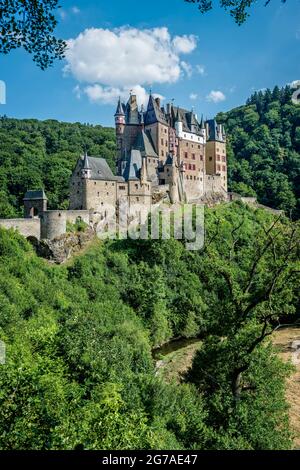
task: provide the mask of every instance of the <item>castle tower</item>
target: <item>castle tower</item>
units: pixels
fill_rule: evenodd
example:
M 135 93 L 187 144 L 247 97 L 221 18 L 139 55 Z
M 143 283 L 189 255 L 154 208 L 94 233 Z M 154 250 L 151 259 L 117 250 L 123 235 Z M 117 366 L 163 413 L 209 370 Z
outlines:
M 45 194 L 44 190 L 36 190 L 32 191 L 27 191 L 23 200 L 24 202 L 24 218 L 29 218 L 40 217 L 47 209 L 47 198 Z
M 123 138 L 125 127 L 125 114 L 123 104 L 121 103 L 121 99 L 119 98 L 115 116 L 116 139 L 117 143 L 117 161 L 119 161 L 122 156 L 123 144 Z
M 207 137 L 206 150 L 206 175 L 219 175 L 221 178 L 221 185 L 224 190 L 227 191 L 227 166 L 226 143 L 225 127 L 222 125 L 217 124 L 216 120 L 213 119 L 206 122 Z

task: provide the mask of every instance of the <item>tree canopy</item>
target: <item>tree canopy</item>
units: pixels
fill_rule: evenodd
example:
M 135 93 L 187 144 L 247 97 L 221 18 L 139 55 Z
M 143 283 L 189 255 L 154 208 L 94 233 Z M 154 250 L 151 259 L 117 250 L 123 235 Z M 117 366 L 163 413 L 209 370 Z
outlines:
M 293 445 L 284 390 L 290 367 L 280 361 L 267 337 L 282 317 L 299 318 L 298 300 L 299 280 L 299 226 L 284 217 L 278 218 L 261 209 L 251 209 L 238 202 L 205 210 L 207 241 L 204 251 L 188 252 L 183 242 L 176 240 L 135 241 L 127 240 L 96 241 L 87 251 L 66 265 L 52 266 L 37 257 L 29 243 L 15 232 L 0 229 L 0 339 L 6 343 L 6 363 L 1 365 L 0 386 L 0 449 L 8 449 L 288 449 Z M 178 384 L 166 382 L 156 374 L 151 349 L 177 336 L 194 337 L 201 335 L 202 345 L 187 376 Z
M 257 2 L 257 0 L 219 0 L 220 7 L 223 8 L 227 11 L 229 11 L 230 15 L 233 17 L 235 22 L 239 25 L 243 24 L 249 16 L 249 10 L 253 4 Z M 197 4 L 199 9 L 201 13 L 205 13 L 209 11 L 213 8 L 213 0 L 184 0 L 185 2 Z M 263 0 L 265 6 L 267 6 L 272 0 Z M 286 0 L 281 0 L 282 3 L 286 3 Z
M 63 59 L 66 46 L 65 41 L 56 38 L 53 33 L 57 24 L 55 13 L 58 7 L 58 0 L 0 0 L 0 53 L 7 54 L 17 48 L 23 48 L 29 53 L 33 55 L 33 59 L 41 69 L 45 69 L 51 65 L 55 59 Z

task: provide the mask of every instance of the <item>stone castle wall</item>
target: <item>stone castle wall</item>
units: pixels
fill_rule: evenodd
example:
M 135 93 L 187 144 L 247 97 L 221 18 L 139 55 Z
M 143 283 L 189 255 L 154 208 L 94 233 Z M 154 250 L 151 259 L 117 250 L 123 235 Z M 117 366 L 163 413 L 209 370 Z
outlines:
M 0 227 L 8 229 L 14 229 L 18 231 L 22 235 L 27 238 L 30 237 L 34 237 L 38 240 L 40 239 L 41 231 L 41 222 L 39 218 L 26 219 L 0 219 Z

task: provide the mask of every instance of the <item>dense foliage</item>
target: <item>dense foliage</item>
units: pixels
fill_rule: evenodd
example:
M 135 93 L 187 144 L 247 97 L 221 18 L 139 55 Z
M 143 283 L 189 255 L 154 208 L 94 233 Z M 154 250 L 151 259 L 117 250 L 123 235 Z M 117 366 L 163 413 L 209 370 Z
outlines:
M 106 158 L 111 168 L 115 169 L 114 159 L 115 155 L 115 138 L 113 129 L 90 125 L 64 123 L 53 120 L 46 121 L 9 119 L 3 116 L 0 120 L 0 217 L 8 218 L 22 214 L 23 198 L 27 189 L 33 189 L 44 188 L 48 198 L 49 208 L 68 208 L 69 182 L 71 174 L 77 160 L 86 148 L 90 155 L 96 155 Z
M 300 218 L 300 106 L 292 103 L 292 90 L 288 86 L 281 89 L 275 87 L 273 91 L 268 90 L 256 92 L 251 96 L 246 105 L 218 115 L 218 121 L 224 123 L 229 138 L 228 149 L 229 185 L 231 190 L 246 196 L 257 195 L 259 202 L 274 208 L 282 209 L 294 218 Z
M 37 257 L 30 246 L 22 237 L 11 231 L 0 230 L 0 337 L 6 344 L 6 364 L 0 366 L 0 449 L 127 449 L 131 448 L 190 449 L 258 449 L 289 448 L 291 444 L 284 390 L 287 369 L 276 356 L 265 338 L 272 331 L 280 315 L 296 315 L 299 265 L 299 234 L 297 225 L 261 210 L 253 210 L 237 202 L 206 211 L 206 247 L 198 252 L 187 251 L 183 242 L 175 240 L 140 241 L 122 240 L 97 242 L 85 253 L 64 266 L 52 266 Z M 185 381 L 178 385 L 165 383 L 155 373 L 151 349 L 171 338 L 179 336 L 190 337 L 203 336 L 203 345 Z
M 54 59 L 63 59 L 66 46 L 66 42 L 57 38 L 53 35 L 57 22 L 54 15 L 58 7 L 58 0 L 0 0 L 0 28 L 1 32 L 0 39 L 0 53 L 7 54 L 13 50 L 21 47 L 31 54 L 33 54 L 33 59 L 41 69 L 45 69 L 53 63 Z

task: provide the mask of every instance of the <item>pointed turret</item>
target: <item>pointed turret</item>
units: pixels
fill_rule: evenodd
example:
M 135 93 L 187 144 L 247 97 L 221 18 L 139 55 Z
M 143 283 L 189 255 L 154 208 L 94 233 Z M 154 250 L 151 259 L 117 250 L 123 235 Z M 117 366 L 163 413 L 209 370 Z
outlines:
M 119 98 L 116 111 L 115 113 L 115 117 L 118 116 L 125 116 L 123 105 L 121 102 L 121 98 L 119 96 Z
M 87 152 L 85 152 L 85 154 L 83 158 L 82 168 L 81 173 L 82 178 L 87 179 L 91 177 L 91 169 Z

